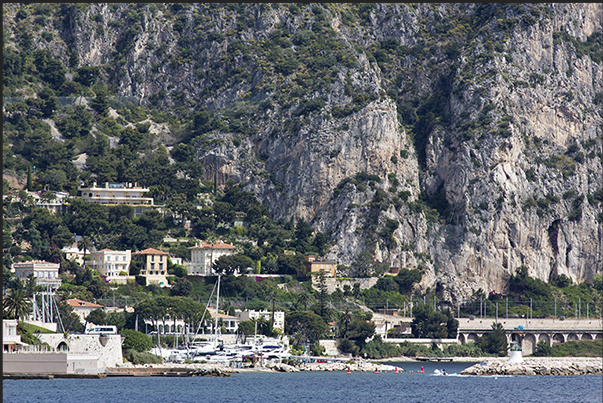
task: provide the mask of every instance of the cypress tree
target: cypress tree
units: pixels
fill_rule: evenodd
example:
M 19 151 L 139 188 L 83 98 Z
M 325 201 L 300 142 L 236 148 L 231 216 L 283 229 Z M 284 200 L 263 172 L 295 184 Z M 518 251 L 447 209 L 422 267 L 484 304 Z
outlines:
M 31 191 L 32 189 L 32 171 L 31 164 L 28 165 L 27 178 L 27 182 L 26 187 L 28 191 Z

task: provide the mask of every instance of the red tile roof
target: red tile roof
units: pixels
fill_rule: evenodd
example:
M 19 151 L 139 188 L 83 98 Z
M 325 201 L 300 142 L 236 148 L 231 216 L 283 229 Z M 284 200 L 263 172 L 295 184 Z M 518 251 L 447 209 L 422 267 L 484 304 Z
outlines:
M 89 307 L 96 308 L 103 308 L 103 306 L 101 305 L 78 299 L 67 299 L 66 302 L 71 306 L 75 308 L 80 307 L 86 307 L 91 308 Z
M 168 255 L 168 253 L 152 248 L 148 248 L 137 252 L 135 252 L 132 254 L 143 255 L 141 254 L 148 255 Z

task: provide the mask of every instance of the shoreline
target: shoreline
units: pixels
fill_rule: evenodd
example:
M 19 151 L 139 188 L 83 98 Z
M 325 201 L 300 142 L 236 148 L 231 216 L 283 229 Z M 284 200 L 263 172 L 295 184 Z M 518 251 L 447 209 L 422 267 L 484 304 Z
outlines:
M 263 366 L 235 368 L 220 364 L 195 363 L 187 364 L 168 363 L 160 364 L 143 364 L 139 365 L 129 364 L 113 368 L 106 368 L 104 372 L 92 373 L 59 373 L 55 374 L 47 373 L 3 373 L 3 379 L 43 379 L 66 378 L 89 379 L 93 378 L 104 379 L 111 377 L 130 377 L 153 376 L 180 377 L 206 376 L 229 377 L 233 374 L 240 373 L 268 373 L 285 372 L 289 373 L 309 371 L 333 372 L 333 371 L 374 373 L 389 372 L 401 373 L 407 371 L 399 367 L 387 364 L 384 362 L 423 362 L 409 357 L 397 357 L 378 360 L 369 360 L 359 359 L 352 363 L 339 362 L 333 363 L 303 363 L 298 366 L 292 366 L 281 363 L 267 363 Z M 527 357 L 520 363 L 510 364 L 507 357 L 453 357 L 453 362 L 479 362 L 463 370 L 458 374 L 467 376 L 476 375 L 585 375 L 603 374 L 603 360 L 599 357 Z

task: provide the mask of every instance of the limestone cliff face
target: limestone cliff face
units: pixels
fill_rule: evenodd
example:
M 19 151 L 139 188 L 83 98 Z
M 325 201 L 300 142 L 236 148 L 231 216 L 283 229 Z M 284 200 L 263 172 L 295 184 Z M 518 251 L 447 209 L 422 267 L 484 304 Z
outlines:
M 603 7 L 599 4 L 506 5 L 482 4 L 381 4 L 349 7 L 342 5 L 259 5 L 228 6 L 193 4 L 177 8 L 158 5 L 95 4 L 84 7 L 65 7 L 58 32 L 63 40 L 46 45 L 67 64 L 69 46 L 77 50 L 80 65 L 103 65 L 104 80 L 120 95 L 137 97 L 141 103 L 167 109 L 183 105 L 194 110 L 202 106 L 217 113 L 252 104 L 243 113 L 252 128 L 245 136 L 224 129 L 206 134 L 211 141 L 199 147 L 198 158 L 204 163 L 206 179 L 241 181 L 263 201 L 275 217 L 306 219 L 331 238 L 329 257 L 349 265 L 362 250 L 373 250 L 376 259 L 402 267 L 422 267 L 425 271 L 422 287 L 436 289 L 439 298 L 454 299 L 469 295 L 475 290 L 502 290 L 518 266 L 527 265 L 530 275 L 546 280 L 563 273 L 580 283 L 603 271 L 603 185 L 602 114 L 603 68 L 600 55 Z M 337 44 L 319 55 L 337 66 L 329 77 L 313 77 L 304 66 L 278 70 L 280 55 L 300 55 L 307 32 L 318 31 L 317 24 L 332 27 Z M 280 41 L 290 43 L 274 54 L 264 49 L 281 29 L 288 32 Z M 355 63 L 327 58 L 340 46 Z M 351 180 L 361 173 L 378 176 L 382 181 Z M 383 230 L 393 222 L 391 235 Z M 324 79 L 321 88 L 311 83 Z
M 510 133 L 502 137 L 493 135 L 468 145 L 457 132 L 443 130 L 441 134 L 432 138 L 427 147 L 427 173 L 423 183 L 442 180 L 449 203 L 462 211 L 458 223 L 474 230 L 465 233 L 457 251 L 444 248 L 445 242 L 435 245 L 434 261 L 443 263 L 441 269 L 455 282 L 459 273 L 463 273 L 461 286 L 502 290 L 507 279 L 521 263 L 529 267 L 530 275 L 543 279 L 564 273 L 576 281 L 581 281 L 600 271 L 602 266 L 602 224 L 600 220 L 601 206 L 588 203 L 579 196 L 593 194 L 601 185 L 603 171 L 600 158 L 588 158 L 575 165 L 568 155 L 594 155 L 601 152 L 601 144 L 593 141 L 601 136 L 601 107 L 593 102 L 603 83 L 601 66 L 585 56 L 579 57 L 567 45 L 555 43 L 553 32 L 570 25 L 572 34 L 584 40 L 596 31 L 600 32 L 602 11 L 600 5 L 553 5 L 551 22 L 542 21 L 525 31 L 515 31 L 504 46 L 512 49 L 511 58 L 497 57 L 481 68 L 472 67 L 476 76 L 487 76 L 489 68 L 497 72 L 478 86 L 455 83 L 449 105 L 454 115 L 472 117 L 488 101 L 511 118 Z M 535 84 L 520 87 L 517 83 L 534 81 L 535 76 L 540 80 Z M 479 89 L 484 90 L 482 96 L 475 97 Z M 541 202 L 550 194 L 550 203 Z

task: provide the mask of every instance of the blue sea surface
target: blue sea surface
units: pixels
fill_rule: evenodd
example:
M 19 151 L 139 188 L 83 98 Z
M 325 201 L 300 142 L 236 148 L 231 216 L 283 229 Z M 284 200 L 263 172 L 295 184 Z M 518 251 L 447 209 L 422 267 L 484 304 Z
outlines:
M 391 372 L 371 373 L 356 372 L 350 374 L 343 372 L 258 373 L 236 373 L 229 377 L 110 377 L 103 379 L 3 380 L 3 403 L 138 403 L 239 402 L 243 403 L 286 402 L 344 402 L 361 403 L 376 402 L 441 403 L 445 402 L 458 403 L 478 402 L 483 403 L 520 403 L 524 402 L 571 403 L 601 403 L 603 394 L 603 377 L 599 375 L 561 376 L 462 376 L 454 374 L 472 363 L 391 363 L 407 370 L 400 373 Z M 446 369 L 448 376 L 433 375 L 434 368 Z M 425 373 L 417 372 L 424 365 Z

